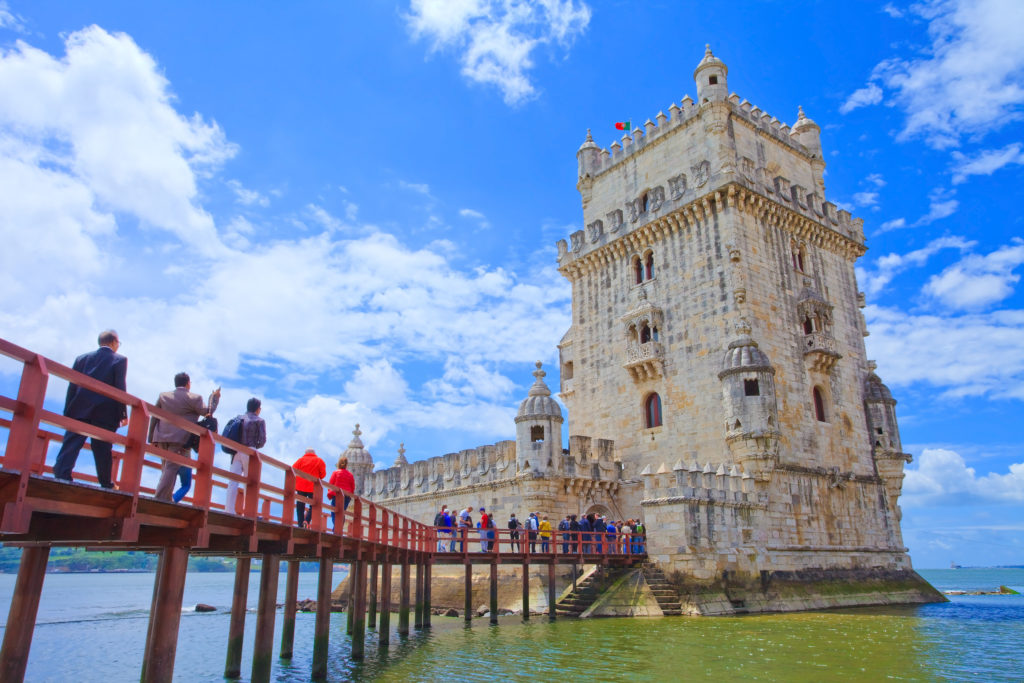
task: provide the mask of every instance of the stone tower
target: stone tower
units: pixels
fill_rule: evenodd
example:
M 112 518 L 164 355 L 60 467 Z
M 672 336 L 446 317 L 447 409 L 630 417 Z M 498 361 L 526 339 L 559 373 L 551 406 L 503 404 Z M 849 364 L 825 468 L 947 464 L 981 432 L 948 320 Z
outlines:
M 373 458 L 360 439 L 361 434 L 360 425 L 356 424 L 353 432 L 353 437 L 347 448 L 341 455 L 348 459 L 348 469 L 352 472 L 355 482 L 355 494 L 365 496 L 364 483 L 374 468 Z
M 612 441 L 624 472 L 623 496 L 645 515 L 653 559 L 707 581 L 726 573 L 756 577 L 767 571 L 846 571 L 863 567 L 911 571 L 899 531 L 898 500 L 907 456 L 901 452 L 892 397 L 865 358 L 863 296 L 858 291 L 853 265 L 865 251 L 862 224 L 826 200 L 820 128 L 800 110 L 792 128 L 727 90 L 728 67 L 708 49 L 694 71 L 697 99 L 685 98 L 602 150 L 589 131 L 576 156 L 584 227 L 558 243 L 558 268 L 572 286 L 572 323 L 560 344 L 561 392 L 570 420 L 570 441 L 579 435 Z
M 516 427 L 516 449 L 517 469 L 521 472 L 532 472 L 538 474 L 554 473 L 559 470 L 562 458 L 562 427 L 563 419 L 560 406 L 551 396 L 551 391 L 542 379 L 547 375 L 542 369 L 542 361 L 537 361 L 534 373 L 535 381 L 529 390 L 527 398 L 522 401 L 515 421 Z

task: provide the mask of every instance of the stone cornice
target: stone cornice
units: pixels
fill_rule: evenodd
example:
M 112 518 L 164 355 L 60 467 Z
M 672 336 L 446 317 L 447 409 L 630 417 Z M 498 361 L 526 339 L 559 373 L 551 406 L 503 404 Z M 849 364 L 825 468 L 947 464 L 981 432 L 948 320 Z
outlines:
M 724 213 L 728 208 L 747 213 L 772 226 L 781 228 L 800 239 L 841 255 L 852 261 L 867 252 L 863 244 L 737 182 L 733 181 L 705 194 L 661 217 L 647 223 L 639 228 L 570 261 L 559 268 L 559 272 L 572 282 L 615 261 L 624 259 L 671 234 L 698 224 L 706 224 L 715 213 Z
M 670 497 L 666 497 L 642 500 L 641 507 L 681 504 L 696 504 L 740 508 L 767 510 L 767 504 L 744 501 L 711 500 L 706 498 L 683 496 L 674 496 Z

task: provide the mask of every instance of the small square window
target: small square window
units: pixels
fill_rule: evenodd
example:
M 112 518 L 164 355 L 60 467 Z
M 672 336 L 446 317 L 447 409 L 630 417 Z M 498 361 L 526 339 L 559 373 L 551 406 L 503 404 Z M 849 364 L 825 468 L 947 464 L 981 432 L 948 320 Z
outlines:
M 744 379 L 744 388 L 745 396 L 760 396 L 759 387 L 759 379 Z
M 709 77 L 709 85 L 715 85 L 719 82 L 716 75 L 713 75 Z

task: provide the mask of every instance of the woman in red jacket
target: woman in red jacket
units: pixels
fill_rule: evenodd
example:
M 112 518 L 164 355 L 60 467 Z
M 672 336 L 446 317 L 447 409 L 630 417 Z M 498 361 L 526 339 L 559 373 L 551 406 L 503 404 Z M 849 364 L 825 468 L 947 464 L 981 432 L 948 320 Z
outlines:
M 346 456 L 341 455 L 337 463 L 337 468 L 332 474 L 329 481 L 330 484 L 337 487 L 342 490 L 344 494 L 354 494 L 355 483 L 353 474 L 347 468 L 348 460 Z M 351 495 L 343 495 L 344 501 L 343 500 L 342 510 L 346 510 L 351 500 Z M 327 494 L 333 505 L 337 506 L 335 499 L 335 492 L 329 489 Z M 340 533 L 340 530 L 335 522 L 335 513 L 333 510 L 331 514 L 332 524 L 336 533 Z

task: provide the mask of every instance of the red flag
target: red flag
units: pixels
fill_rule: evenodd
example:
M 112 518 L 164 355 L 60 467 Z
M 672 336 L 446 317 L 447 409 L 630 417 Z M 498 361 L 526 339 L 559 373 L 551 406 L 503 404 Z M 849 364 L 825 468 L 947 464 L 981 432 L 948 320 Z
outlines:
M 626 121 L 624 122 L 616 122 L 614 127 L 618 130 L 629 131 L 631 128 L 631 121 Z

